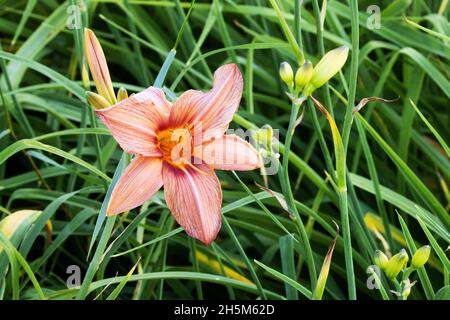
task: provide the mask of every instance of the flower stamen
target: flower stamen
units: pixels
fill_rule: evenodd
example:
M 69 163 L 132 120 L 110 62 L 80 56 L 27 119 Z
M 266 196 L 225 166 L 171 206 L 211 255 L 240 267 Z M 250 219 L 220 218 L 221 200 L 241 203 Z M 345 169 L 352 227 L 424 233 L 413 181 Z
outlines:
M 192 146 L 192 137 L 190 131 L 184 127 L 180 128 L 168 129 L 161 131 L 157 133 L 158 141 L 158 146 L 163 156 L 163 160 L 167 162 L 173 166 L 179 168 L 183 168 L 190 163 Z

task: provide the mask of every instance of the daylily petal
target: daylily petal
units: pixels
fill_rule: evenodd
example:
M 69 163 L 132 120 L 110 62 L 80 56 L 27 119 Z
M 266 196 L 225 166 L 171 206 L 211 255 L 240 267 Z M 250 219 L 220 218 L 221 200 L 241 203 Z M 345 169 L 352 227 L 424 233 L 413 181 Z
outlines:
M 106 60 L 101 46 L 93 31 L 89 29 L 85 28 L 84 36 L 85 46 L 85 51 L 91 73 L 98 92 L 102 96 L 111 104 L 116 103 L 116 97 L 114 92 L 110 75 Z
M 107 211 L 107 215 L 109 216 L 121 213 L 132 209 L 141 205 L 147 200 L 151 198 L 163 185 L 162 172 L 162 160 L 158 158 L 137 157 L 131 161 L 131 162 L 117 183 L 112 193 Z
M 182 169 L 176 168 L 164 162 L 163 167 L 163 172 L 164 190 L 166 202 L 170 210 L 173 214 L 176 220 L 185 230 L 189 235 L 199 240 L 208 245 L 216 238 L 221 226 L 221 210 L 222 194 L 220 185 L 217 177 L 214 172 L 208 166 L 204 164 L 197 165 L 197 168 L 204 172 L 199 172 L 189 167 Z
M 200 109 L 200 104 L 197 102 L 206 94 L 200 91 L 191 89 L 182 93 L 175 102 L 172 107 L 169 119 L 169 123 L 170 127 L 180 127 L 185 124 L 192 123 L 198 116 Z
M 201 158 L 205 163 L 212 165 L 214 169 L 227 170 L 252 170 L 260 167 L 263 165 L 261 157 L 252 145 L 236 135 L 225 135 L 220 138 L 196 148 L 194 152 L 194 155 Z
M 109 129 L 114 137 L 122 148 L 129 153 L 145 156 L 160 156 L 161 154 L 156 144 L 157 140 L 155 130 L 164 125 L 168 120 L 170 109 L 170 103 L 166 100 L 162 89 L 151 87 L 122 101 L 106 109 L 96 110 L 96 113 Z
M 238 107 L 242 95 L 243 85 L 243 81 L 242 76 L 238 68 L 235 64 L 226 64 L 215 71 L 214 78 L 213 87 L 209 92 L 205 93 L 198 91 L 190 90 L 181 95 L 173 105 L 170 116 L 170 126 L 175 127 L 201 122 L 203 134 L 203 143 L 214 137 L 218 137 L 224 133 L 232 119 Z

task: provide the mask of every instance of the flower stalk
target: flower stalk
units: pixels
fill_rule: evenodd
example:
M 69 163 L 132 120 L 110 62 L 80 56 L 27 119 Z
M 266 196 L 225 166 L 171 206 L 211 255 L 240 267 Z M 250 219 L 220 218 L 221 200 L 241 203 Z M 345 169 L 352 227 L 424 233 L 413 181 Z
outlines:
M 354 283 L 355 281 L 353 271 L 350 231 L 348 218 L 347 197 L 347 192 L 345 172 L 344 150 L 337 126 L 329 113 L 311 95 L 313 91 L 322 86 L 332 78 L 344 65 L 348 54 L 348 48 L 344 46 L 333 50 L 327 53 L 314 68 L 311 62 L 302 60 L 301 66 L 294 75 L 291 67 L 287 62 L 283 62 L 280 66 L 280 77 L 287 86 L 289 90 L 288 95 L 292 101 L 292 105 L 290 119 L 286 135 L 282 165 L 282 169 L 279 173 L 280 181 L 283 192 L 286 195 L 289 212 L 293 217 L 296 222 L 297 228 L 304 245 L 309 272 L 312 286 L 315 287 L 317 280 L 317 273 L 315 268 L 311 249 L 308 236 L 303 223 L 295 205 L 295 201 L 290 183 L 288 166 L 289 162 L 289 153 L 295 129 L 301 119 L 298 118 L 299 112 L 304 102 L 311 97 L 316 104 L 326 116 L 332 128 L 336 154 L 336 163 L 338 178 L 337 184 L 340 203 L 340 208 L 347 208 L 347 211 L 343 210 L 341 217 L 345 247 L 347 268 L 347 275 L 349 279 L 350 292 L 353 292 Z
M 306 255 L 306 260 L 309 272 L 312 289 L 316 287 L 317 279 L 317 273 L 309 240 L 309 238 L 304 225 L 295 204 L 295 201 L 290 183 L 289 174 L 289 156 L 292 140 L 296 126 L 297 126 L 298 115 L 303 103 L 307 100 L 307 96 L 301 96 L 298 98 L 293 99 L 289 124 L 288 127 L 284 147 L 284 152 L 281 169 L 279 172 L 280 183 L 284 194 L 286 195 L 289 212 L 293 217 L 298 231 L 303 244 Z

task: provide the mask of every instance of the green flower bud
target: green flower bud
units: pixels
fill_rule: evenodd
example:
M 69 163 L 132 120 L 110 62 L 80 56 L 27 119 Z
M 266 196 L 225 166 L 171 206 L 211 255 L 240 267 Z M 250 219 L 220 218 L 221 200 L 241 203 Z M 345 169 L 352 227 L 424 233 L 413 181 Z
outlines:
M 83 63 L 81 71 L 82 83 L 85 88 L 89 88 L 90 84 L 89 77 L 88 69 L 86 65 L 86 64 Z
M 117 100 L 120 101 L 124 100 L 124 99 L 128 98 L 128 93 L 126 89 L 122 87 L 120 87 L 117 94 Z
M 273 130 L 271 126 L 269 125 L 264 125 L 264 126 L 260 128 L 257 132 L 257 136 L 259 141 L 264 143 L 268 143 L 272 141 L 273 134 Z
M 264 126 L 257 130 L 255 135 L 254 137 L 256 141 L 256 144 L 258 145 L 265 146 L 263 147 L 270 155 L 272 148 L 273 130 L 271 126 L 269 125 L 264 125 Z
M 418 249 L 413 256 L 411 264 L 415 269 L 423 267 L 428 260 L 431 252 L 431 249 L 429 245 L 425 245 Z
M 376 250 L 374 254 L 374 261 L 377 266 L 381 269 L 383 270 L 386 266 L 389 260 L 387 256 L 381 251 L 380 250 Z
M 88 91 L 87 93 L 86 91 L 86 97 L 87 101 L 90 105 L 96 109 L 101 109 L 109 107 L 111 104 L 102 96 L 96 93 Z
M 303 88 L 311 79 L 313 75 L 313 71 L 314 69 L 312 64 L 308 59 L 297 71 L 295 76 L 295 80 L 296 88 L 299 89 Z
M 308 85 L 305 88 L 305 95 L 310 95 L 313 91 L 322 86 L 332 78 L 335 74 L 341 70 L 347 59 L 349 49 L 346 45 L 327 52 L 315 67 L 312 78 Z
M 389 260 L 385 266 L 384 271 L 386 275 L 390 280 L 394 280 L 401 271 L 403 270 L 407 263 L 409 259 L 408 255 L 405 249 L 402 249 L 401 251 L 389 259 Z
M 287 62 L 282 62 L 280 65 L 279 74 L 280 72 L 280 78 L 285 82 L 287 86 L 291 89 L 293 88 L 293 84 L 294 76 L 293 70 L 289 63 Z

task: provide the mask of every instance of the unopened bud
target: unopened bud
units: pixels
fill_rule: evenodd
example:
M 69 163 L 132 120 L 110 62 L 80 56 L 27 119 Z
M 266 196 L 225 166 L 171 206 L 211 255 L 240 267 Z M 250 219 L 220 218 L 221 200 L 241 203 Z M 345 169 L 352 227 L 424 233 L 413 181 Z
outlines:
M 102 96 L 108 101 L 112 104 L 116 104 L 116 98 L 114 92 L 110 75 L 105 56 L 101 47 L 100 43 L 92 30 L 85 28 L 84 36 L 85 54 L 88 62 L 92 77 L 96 86 L 98 93 Z
M 108 107 L 111 105 L 105 98 L 98 94 L 93 92 L 88 91 L 87 93 L 86 91 L 86 97 L 87 101 L 90 105 L 96 109 L 103 109 Z
M 269 125 L 264 125 L 264 126 L 257 130 L 255 138 L 258 145 L 263 147 L 270 154 L 271 154 L 272 148 L 273 130 L 271 126 Z
M 374 254 L 374 261 L 377 266 L 381 269 L 383 270 L 386 266 L 389 260 L 387 256 L 381 251 L 380 250 L 376 250 Z
M 431 249 L 429 245 L 425 245 L 418 249 L 413 256 L 411 264 L 415 269 L 423 267 L 428 260 L 430 255 Z
M 117 100 L 120 101 L 124 100 L 124 99 L 128 98 L 128 94 L 127 90 L 123 87 L 120 87 L 117 94 Z
M 294 73 L 292 68 L 288 62 L 282 62 L 280 65 L 279 73 L 281 78 L 283 82 L 285 82 L 287 86 L 291 89 L 293 88 Z
M 257 137 L 259 142 L 266 143 L 270 142 L 272 140 L 273 134 L 273 130 L 271 126 L 269 125 L 264 125 L 264 126 L 260 128 L 257 132 Z
M 341 70 L 347 59 L 349 49 L 346 45 L 327 52 L 315 67 L 311 80 L 305 89 L 305 95 L 310 95 L 313 91 L 322 86 L 332 78 L 335 74 Z
M 82 83 L 84 88 L 89 88 L 90 85 L 89 80 L 89 75 L 87 65 L 83 63 L 82 68 L 82 73 L 81 71 L 82 79 Z
M 295 84 L 297 89 L 301 89 L 302 88 L 308 83 L 309 83 L 313 75 L 313 71 L 314 69 L 312 64 L 308 59 L 297 71 L 295 77 Z
M 408 255 L 405 249 L 402 249 L 401 251 L 389 259 L 384 269 L 384 271 L 386 275 L 389 279 L 394 280 L 401 271 L 403 270 L 407 263 L 409 259 Z

